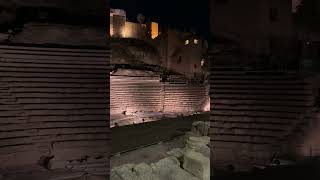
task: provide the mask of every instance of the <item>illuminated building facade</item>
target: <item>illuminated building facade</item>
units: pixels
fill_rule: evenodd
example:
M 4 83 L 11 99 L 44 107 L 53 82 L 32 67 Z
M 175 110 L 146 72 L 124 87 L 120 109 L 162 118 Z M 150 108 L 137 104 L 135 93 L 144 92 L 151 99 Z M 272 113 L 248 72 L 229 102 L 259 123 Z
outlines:
M 186 32 L 182 32 L 178 30 L 171 29 L 167 29 L 166 32 L 159 36 L 158 47 L 162 60 L 162 65 L 168 69 L 182 74 L 188 78 L 192 79 L 193 78 L 201 78 L 201 76 L 204 76 L 205 70 L 202 68 L 206 61 L 205 55 L 207 50 L 207 42 L 201 38 L 191 33 Z
M 159 34 L 159 27 L 158 23 L 154 22 L 151 22 L 150 26 L 148 23 L 148 25 L 142 22 L 140 23 L 131 22 L 127 21 L 126 14 L 127 13 L 123 10 L 119 9 L 111 9 L 110 14 L 110 33 L 111 37 L 116 38 L 128 38 L 144 40 L 150 39 L 155 39 Z

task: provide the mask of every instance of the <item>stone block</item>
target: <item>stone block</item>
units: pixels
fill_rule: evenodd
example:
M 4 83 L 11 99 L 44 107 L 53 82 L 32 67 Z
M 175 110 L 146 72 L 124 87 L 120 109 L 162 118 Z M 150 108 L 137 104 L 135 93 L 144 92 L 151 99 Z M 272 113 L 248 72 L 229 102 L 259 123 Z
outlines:
M 157 178 L 157 175 L 153 173 L 153 169 L 148 164 L 142 163 L 141 164 L 135 165 L 131 164 L 127 164 L 113 169 L 111 173 L 111 180 L 160 180 L 158 176 Z
M 143 163 L 136 165 L 132 164 L 128 164 L 112 169 L 110 177 L 111 177 L 111 180 L 201 180 L 190 173 L 181 168 L 179 160 L 176 157 L 170 156 L 150 165 Z
M 150 165 L 143 163 L 141 163 L 134 167 L 133 172 L 136 174 L 137 178 L 137 179 L 146 180 L 160 180 L 159 177 L 157 177 L 154 173 L 153 175 L 153 170 Z
M 208 145 L 210 142 L 210 137 L 204 136 L 200 137 L 189 137 L 189 139 L 187 141 L 186 150 L 192 150 L 200 153 L 207 157 L 210 157 L 210 147 L 209 149 Z
M 196 134 L 198 134 L 202 136 L 207 136 L 209 135 L 210 123 L 211 122 L 196 121 L 198 122 L 194 122 L 192 125 L 192 127 L 191 131 Z
M 152 164 L 153 169 L 154 171 L 158 176 L 161 180 L 200 180 L 180 167 L 180 163 L 177 158 L 173 157 L 169 157 L 159 161 L 156 163 Z
M 200 180 L 200 179 L 194 176 L 181 168 L 176 168 L 173 173 L 171 173 L 168 180 L 196 180 Z M 168 179 L 163 178 L 163 180 L 167 180 Z
M 136 180 L 136 176 L 134 172 L 132 171 L 135 165 L 133 164 L 125 164 L 125 165 L 118 167 L 114 168 L 112 171 L 115 173 L 114 178 L 115 176 L 116 175 L 123 180 Z
M 208 145 L 210 142 L 210 137 L 206 136 L 203 136 L 199 137 L 189 137 L 188 141 L 191 143 L 195 144 L 204 145 Z
M 203 147 L 198 147 L 198 148 L 193 151 L 195 151 L 202 154 L 203 155 L 208 158 L 210 158 L 210 148 L 207 146 L 201 146 Z M 186 150 L 190 150 L 188 149 L 186 148 Z
M 156 163 L 151 164 L 151 166 L 153 170 L 156 174 L 162 175 L 166 175 L 171 173 L 174 168 L 180 167 L 180 163 L 178 159 L 175 157 L 172 156 L 162 159 Z
M 191 131 L 189 131 L 185 133 L 184 139 L 186 143 L 187 143 L 187 142 L 190 137 L 200 137 L 202 136 L 198 133 L 195 133 Z
M 185 150 L 180 148 L 176 148 L 174 149 L 173 149 L 167 152 L 168 155 L 171 156 L 175 157 L 179 159 L 179 158 L 183 157 L 183 156 L 185 152 Z
M 122 180 L 122 178 L 113 171 L 111 171 L 110 176 L 110 180 Z
M 190 173 L 196 177 L 202 180 L 210 180 L 210 159 L 207 157 L 206 157 L 200 153 L 196 152 L 191 150 L 192 151 L 187 151 L 184 157 L 184 160 L 183 167 L 186 171 Z

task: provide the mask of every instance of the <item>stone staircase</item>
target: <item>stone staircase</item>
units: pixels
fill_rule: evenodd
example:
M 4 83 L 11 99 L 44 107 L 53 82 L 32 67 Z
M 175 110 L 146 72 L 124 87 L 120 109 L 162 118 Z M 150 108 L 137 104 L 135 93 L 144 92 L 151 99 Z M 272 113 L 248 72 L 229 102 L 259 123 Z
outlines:
M 320 144 L 313 142 L 318 140 L 316 136 L 318 136 L 316 132 L 319 124 L 319 108 L 316 108 L 316 107 L 309 110 L 302 116 L 300 121 L 296 123 L 286 135 L 280 138 L 278 143 L 283 145 L 282 146 L 282 150 L 280 155 L 284 155 L 288 154 L 292 157 L 293 156 L 296 160 L 309 158 L 313 156 L 320 156 L 319 145 Z
M 9 46 L 1 45 L 0 50 L 0 128 L 0 169 L 19 169 L 20 167 L 39 166 L 53 170 L 59 169 L 70 170 L 66 166 L 76 170 L 101 174 L 106 174 L 109 160 L 107 154 L 109 150 L 110 131 L 106 124 L 109 120 L 109 102 L 107 96 L 109 92 L 108 83 L 108 61 L 110 52 L 107 48 L 63 47 L 34 47 L 29 45 Z
M 212 74 L 210 80 L 211 90 L 210 94 L 211 98 L 211 141 L 213 155 L 212 162 L 218 167 L 225 167 L 232 164 L 238 169 L 245 170 L 252 167 L 257 164 L 262 165 L 268 164 L 271 158 L 275 153 L 280 152 L 288 136 L 295 133 L 295 129 L 303 124 L 303 116 L 312 108 L 313 102 L 313 96 L 312 87 L 305 77 L 297 73 L 263 72 L 246 71 L 245 69 L 236 67 L 215 67 L 211 69 Z

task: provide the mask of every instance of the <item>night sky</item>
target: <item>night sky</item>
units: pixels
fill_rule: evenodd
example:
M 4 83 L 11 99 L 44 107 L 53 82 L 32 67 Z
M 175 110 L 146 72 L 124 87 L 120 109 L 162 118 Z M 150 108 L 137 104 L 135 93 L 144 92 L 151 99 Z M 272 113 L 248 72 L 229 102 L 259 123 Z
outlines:
M 199 35 L 208 36 L 209 28 L 209 19 L 208 0 L 200 0 L 196 1 L 186 0 L 157 0 L 159 1 L 151 0 L 111 0 L 111 8 L 117 8 L 126 10 L 128 18 L 132 21 L 136 21 L 136 16 L 140 13 L 153 20 L 158 22 L 162 25 L 168 25 L 182 29 L 192 29 L 198 33 Z

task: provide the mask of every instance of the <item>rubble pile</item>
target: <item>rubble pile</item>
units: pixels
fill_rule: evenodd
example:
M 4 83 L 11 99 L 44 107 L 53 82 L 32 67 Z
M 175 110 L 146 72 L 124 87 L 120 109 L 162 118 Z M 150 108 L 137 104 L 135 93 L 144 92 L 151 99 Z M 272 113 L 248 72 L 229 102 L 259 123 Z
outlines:
M 111 180 L 210 180 L 210 149 L 208 146 L 210 139 L 208 136 L 210 126 L 209 122 L 194 122 L 191 131 L 185 134 L 186 140 L 186 146 L 183 148 L 179 148 L 173 149 L 166 154 L 169 156 L 155 163 L 149 164 L 144 163 L 136 164 L 127 164 L 117 167 L 113 168 L 111 171 Z

